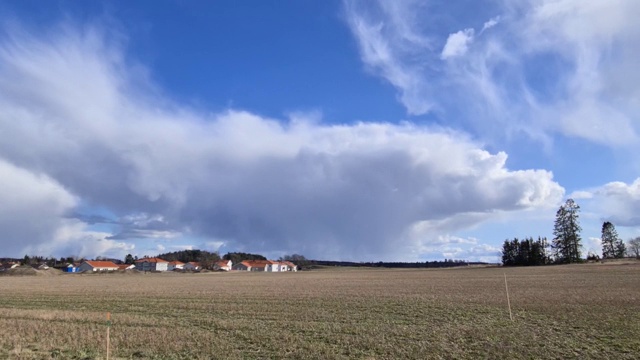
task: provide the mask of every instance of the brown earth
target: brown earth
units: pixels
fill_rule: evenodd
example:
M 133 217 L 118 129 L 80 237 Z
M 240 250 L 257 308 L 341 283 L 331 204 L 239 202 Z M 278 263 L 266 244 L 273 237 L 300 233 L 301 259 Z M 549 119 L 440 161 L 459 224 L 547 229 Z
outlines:
M 293 273 L 248 273 L 244 272 L 193 274 L 165 273 L 136 276 L 20 276 L 0 278 L 0 358 L 33 359 L 105 359 L 107 312 L 111 312 L 110 342 L 112 359 L 208 359 L 215 358 L 236 359 L 544 359 L 637 359 L 640 348 L 640 264 L 621 265 L 605 263 L 523 268 L 480 268 L 389 270 L 381 269 L 331 269 Z M 505 289 L 506 273 L 513 316 L 510 321 Z

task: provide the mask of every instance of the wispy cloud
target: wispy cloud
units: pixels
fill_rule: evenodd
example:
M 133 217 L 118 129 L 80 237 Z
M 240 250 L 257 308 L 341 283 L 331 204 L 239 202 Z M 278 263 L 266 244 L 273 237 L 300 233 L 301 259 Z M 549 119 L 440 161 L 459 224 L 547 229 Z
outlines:
M 348 23 L 360 46 L 363 61 L 373 73 L 387 80 L 398 89 L 400 100 L 410 114 L 417 115 L 434 111 L 451 125 L 471 125 L 486 136 L 497 124 L 502 130 L 500 136 L 515 132 L 546 141 L 555 134 L 580 138 L 609 146 L 635 146 L 638 142 L 640 99 L 640 79 L 635 65 L 640 55 L 640 32 L 636 23 L 640 3 L 633 0 L 617 0 L 609 2 L 586 2 L 578 0 L 545 0 L 492 3 L 490 7 L 497 14 L 488 20 L 468 15 L 475 10 L 465 7 L 465 12 L 442 13 L 442 9 L 434 10 L 433 1 L 393 2 L 403 10 L 389 10 L 386 1 L 368 1 L 344 0 Z M 441 18 L 452 19 L 447 25 L 456 29 L 447 33 L 420 25 L 438 22 Z M 393 26 L 403 14 L 409 18 L 406 28 Z M 430 39 L 423 42 L 410 39 Z M 484 7 L 490 4 L 477 4 Z
M 497 25 L 500 21 L 500 16 L 495 16 L 497 17 L 492 18 L 484 23 L 482 28 L 481 33 Z
M 407 111 L 412 114 L 424 114 L 433 109 L 434 103 L 429 93 L 432 89 L 425 81 L 423 71 L 430 71 L 425 65 L 430 61 L 423 56 L 431 54 L 425 53 L 424 49 L 430 49 L 433 45 L 430 38 L 422 35 L 415 26 L 420 23 L 409 5 L 419 5 L 418 1 L 410 1 L 405 3 L 395 2 L 379 2 L 374 9 L 354 1 L 347 1 L 345 4 L 347 20 L 358 41 L 359 46 L 363 61 L 371 72 L 379 74 L 391 83 L 400 93 L 400 101 L 407 107 Z M 380 13 L 385 14 L 384 19 L 378 19 Z

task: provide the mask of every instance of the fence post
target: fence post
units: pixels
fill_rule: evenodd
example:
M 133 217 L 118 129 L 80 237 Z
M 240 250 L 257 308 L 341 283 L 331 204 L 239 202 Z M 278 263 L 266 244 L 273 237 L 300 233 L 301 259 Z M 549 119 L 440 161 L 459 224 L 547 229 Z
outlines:
M 513 321 L 512 312 L 510 304 L 509 292 L 508 289 L 506 273 L 502 273 L 504 274 L 505 286 L 506 293 L 508 305 L 510 320 Z
M 106 360 L 109 360 L 110 354 L 110 335 L 111 317 L 110 312 L 107 312 L 107 321 L 106 340 Z

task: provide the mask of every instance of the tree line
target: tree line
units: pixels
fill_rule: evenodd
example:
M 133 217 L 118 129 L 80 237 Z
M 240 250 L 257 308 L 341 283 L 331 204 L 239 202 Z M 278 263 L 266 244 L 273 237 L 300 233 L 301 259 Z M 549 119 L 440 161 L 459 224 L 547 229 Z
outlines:
M 549 247 L 547 239 L 539 237 L 536 241 L 532 238 L 527 238 L 521 241 L 517 237 L 510 241 L 506 239 L 503 245 L 502 261 L 504 266 L 528 266 L 545 265 L 550 262 Z
M 337 266 L 360 267 L 373 267 L 396 268 L 441 268 L 456 267 L 474 265 L 485 265 L 488 263 L 480 262 L 469 262 L 462 260 L 446 259 L 443 261 L 407 262 L 360 262 L 338 261 L 316 260 L 309 260 L 308 262 L 310 266 Z
M 582 240 L 580 235 L 581 229 L 579 222 L 579 206 L 573 199 L 569 199 L 557 210 L 553 233 L 554 237 L 550 243 L 544 238 L 533 239 L 533 238 L 505 240 L 502 249 L 502 262 L 504 266 L 522 266 L 543 265 L 555 263 L 561 264 L 582 262 Z M 601 234 L 602 258 L 608 259 L 615 258 L 622 258 L 628 255 L 640 258 L 640 237 L 630 240 L 627 245 L 618 235 L 613 223 L 605 221 L 602 226 Z M 586 259 L 600 259 L 599 255 L 590 253 Z

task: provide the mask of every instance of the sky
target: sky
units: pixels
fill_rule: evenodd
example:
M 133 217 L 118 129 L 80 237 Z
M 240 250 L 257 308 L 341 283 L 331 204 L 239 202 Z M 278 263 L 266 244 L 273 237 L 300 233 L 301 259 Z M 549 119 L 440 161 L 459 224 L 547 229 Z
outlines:
M 640 2 L 633 0 L 585 1 L 581 0 L 463 1 L 425 0 L 134 1 L 88 2 L 23 0 L 0 2 L 0 256 L 112 257 L 141 256 L 186 249 L 261 253 L 273 259 L 294 252 L 313 259 L 364 261 L 418 261 L 452 259 L 498 262 L 504 239 L 545 236 L 551 240 L 556 209 L 569 197 L 579 204 L 584 251 L 601 252 L 599 237 L 603 221 L 611 221 L 625 241 L 640 235 L 640 72 L 636 69 L 640 51 Z

